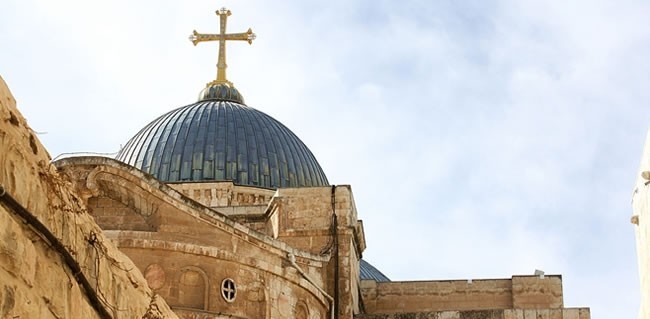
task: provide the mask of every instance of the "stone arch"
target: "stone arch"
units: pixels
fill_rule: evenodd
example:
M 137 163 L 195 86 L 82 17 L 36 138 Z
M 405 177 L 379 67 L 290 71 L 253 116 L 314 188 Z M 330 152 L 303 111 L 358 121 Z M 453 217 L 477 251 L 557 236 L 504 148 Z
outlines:
M 309 308 L 305 302 L 301 300 L 296 303 L 296 304 L 294 308 L 294 318 L 297 319 L 308 319 L 310 314 L 309 313 Z
M 209 282 L 208 277 L 205 271 L 198 267 L 192 266 L 186 266 L 181 268 L 176 277 L 177 293 L 177 306 L 185 308 L 191 308 L 195 309 L 208 310 L 209 304 Z

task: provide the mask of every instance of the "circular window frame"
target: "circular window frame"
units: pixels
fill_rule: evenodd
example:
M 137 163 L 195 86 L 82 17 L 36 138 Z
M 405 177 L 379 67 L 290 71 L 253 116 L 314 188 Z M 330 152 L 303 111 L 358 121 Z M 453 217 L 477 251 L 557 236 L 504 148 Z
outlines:
M 226 302 L 231 303 L 235 301 L 237 294 L 237 290 L 236 285 L 233 279 L 229 278 L 226 278 L 222 281 L 221 286 L 221 293 L 222 297 Z

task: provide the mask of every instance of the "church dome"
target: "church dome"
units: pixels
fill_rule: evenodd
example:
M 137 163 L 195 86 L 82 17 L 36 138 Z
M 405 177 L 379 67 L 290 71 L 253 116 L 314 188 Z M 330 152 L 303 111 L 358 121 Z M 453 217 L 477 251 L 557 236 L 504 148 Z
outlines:
M 223 8 L 216 12 L 220 19 L 220 34 L 204 34 L 193 31 L 189 39 L 195 45 L 201 42 L 219 41 L 219 49 L 216 80 L 208 83 L 200 93 L 198 102 L 178 108 L 161 116 L 147 125 L 138 133 L 118 152 L 117 159 L 152 175 L 162 182 L 189 182 L 232 181 L 236 184 L 272 188 L 327 186 L 328 182 L 322 169 L 311 152 L 297 136 L 281 123 L 264 113 L 245 105 L 243 97 L 226 77 L 225 42 L 234 40 L 245 41 L 251 44 L 256 36 L 250 28 L 246 32 L 227 34 L 225 29 L 230 10 Z
M 220 88 L 202 93 L 198 102 L 172 110 L 151 122 L 126 143 L 117 155 L 117 159 L 133 166 L 164 182 L 179 182 L 232 181 L 236 184 L 272 188 L 322 186 L 329 185 L 326 176 L 312 153 L 299 138 L 281 123 L 270 116 L 253 108 L 244 105 L 240 95 L 227 94 Z
M 379 282 L 388 282 L 391 280 L 380 271 L 372 265 L 366 261 L 360 258 L 360 280 L 373 280 Z

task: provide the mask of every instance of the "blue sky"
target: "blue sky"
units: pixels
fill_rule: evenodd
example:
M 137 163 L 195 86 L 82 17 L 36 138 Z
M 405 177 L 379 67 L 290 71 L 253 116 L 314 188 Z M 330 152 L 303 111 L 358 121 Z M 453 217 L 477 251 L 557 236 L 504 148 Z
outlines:
M 248 104 L 280 120 L 299 135 L 317 157 L 332 184 L 351 184 L 360 216 L 364 221 L 368 248 L 363 256 L 393 280 L 499 278 L 541 270 L 564 275 L 565 306 L 589 306 L 594 318 L 633 318 L 638 308 L 638 280 L 630 202 L 650 113 L 650 31 L 647 27 L 650 5 L 647 1 L 536 1 L 532 0 L 474 1 L 302 1 L 137 1 L 11 0 L 0 3 L 0 73 L 13 91 L 23 113 L 53 156 L 68 151 L 114 152 L 149 121 L 174 108 L 194 102 L 199 90 L 215 76 L 216 46 L 203 43 L 194 48 L 186 38 L 191 31 L 216 32 L 219 26 L 213 12 L 223 5 L 233 10 L 228 31 L 239 32 L 251 27 L 259 36 L 252 46 L 239 42 L 228 46 L 228 76 L 243 93 Z

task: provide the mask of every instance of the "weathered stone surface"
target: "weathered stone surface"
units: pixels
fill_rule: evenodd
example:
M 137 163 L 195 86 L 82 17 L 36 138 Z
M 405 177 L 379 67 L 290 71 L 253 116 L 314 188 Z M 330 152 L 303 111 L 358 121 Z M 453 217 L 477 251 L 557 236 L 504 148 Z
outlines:
M 512 280 L 505 279 L 497 280 L 474 280 L 470 282 L 463 280 L 422 281 L 418 282 L 386 282 L 376 283 L 372 281 L 363 281 L 361 286 L 366 310 L 370 313 L 393 313 L 407 311 L 416 311 L 420 312 L 454 310 L 506 309 L 513 308 L 513 301 Z
M 15 101 L 4 82 L 0 77 L 0 184 L 7 195 L 0 199 L 0 282 L 0 318 L 100 318 L 98 310 L 91 305 L 89 296 L 94 293 L 101 302 L 101 306 L 112 318 L 177 318 L 164 301 L 156 296 L 147 286 L 146 280 L 131 261 L 110 243 L 88 213 L 81 197 L 73 191 L 71 184 L 53 168 L 48 154 L 16 108 Z M 10 206 L 6 200 L 10 196 L 39 222 L 27 222 L 19 212 L 20 208 Z M 81 273 L 73 273 L 69 262 L 64 261 L 63 255 L 71 256 L 81 269 Z M 76 278 L 85 277 L 91 286 L 91 291 L 85 290 Z M 46 240 L 44 233 L 51 234 L 60 247 Z M 39 230 L 33 223 L 39 223 L 45 226 L 45 230 Z
M 590 317 L 589 309 L 583 308 L 567 309 L 563 308 L 562 285 L 561 277 L 556 275 L 542 277 L 536 276 L 514 276 L 510 279 L 476 280 L 471 281 L 461 280 L 422 281 L 418 282 L 378 282 L 367 280 L 361 281 L 361 288 L 363 300 L 367 313 L 381 315 L 396 315 L 411 312 L 421 315 L 431 313 L 441 314 L 447 311 L 460 311 L 467 318 L 489 316 L 485 318 L 522 319 L 563 319 L 569 316 L 580 316 L 579 319 Z M 494 310 L 498 312 L 490 312 L 486 310 Z M 505 310 L 503 314 L 499 311 Z
M 297 262 L 318 287 L 325 286 L 325 269 L 329 264 L 330 256 L 321 256 L 293 248 L 283 242 L 234 221 L 230 215 L 203 206 L 157 180 L 149 179 L 138 170 L 114 160 L 103 158 L 72 158 L 56 162 L 57 167 L 72 179 L 80 192 L 86 195 L 92 214 L 106 226 L 105 234 L 143 271 L 149 283 L 172 307 L 183 318 L 213 318 L 221 313 L 243 318 L 283 318 L 301 314 L 303 309 L 309 309 L 310 319 L 324 318 L 330 309 L 328 300 L 288 262 L 288 254 L 294 255 Z M 226 300 L 222 294 L 222 281 L 231 278 L 237 287 L 235 300 Z M 223 187 L 225 183 L 216 183 Z
M 9 207 L 0 205 L 0 311 L 0 317 L 69 318 L 99 318 L 88 297 L 95 292 L 102 301 L 102 306 L 115 318 L 238 318 L 330 318 L 331 297 L 337 298 L 338 318 L 489 319 L 589 319 L 589 309 L 564 309 L 560 276 L 514 276 L 508 279 L 463 281 L 376 282 L 359 280 L 359 260 L 366 246 L 363 225 L 358 219 L 351 186 L 295 188 L 273 190 L 235 185 L 231 182 L 181 183 L 165 184 L 134 168 L 113 159 L 87 157 L 67 158 L 50 165 L 48 155 L 15 108 L 13 100 L 4 87 L 0 86 L 0 184 L 43 223 L 81 267 L 90 284 L 88 292 L 81 286 L 57 249 Z
M 567 309 L 510 309 L 488 310 L 456 311 L 422 312 L 417 312 L 386 314 L 358 315 L 353 318 L 358 319 L 575 319 L 585 319 L 590 318 L 589 309 L 585 308 L 569 308 Z
M 547 276 L 543 277 L 535 276 L 512 276 L 513 308 L 530 309 L 557 308 L 563 307 L 563 300 L 562 281 L 560 276 Z

